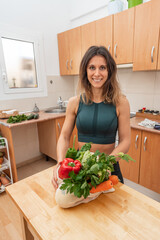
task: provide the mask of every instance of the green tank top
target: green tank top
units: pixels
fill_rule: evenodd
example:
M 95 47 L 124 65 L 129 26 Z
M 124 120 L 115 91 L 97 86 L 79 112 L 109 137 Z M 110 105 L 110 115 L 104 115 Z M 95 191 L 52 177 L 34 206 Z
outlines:
M 79 107 L 77 113 L 76 124 L 78 132 L 78 141 L 81 142 L 91 142 L 97 144 L 110 144 L 115 143 L 116 134 L 118 125 L 118 120 L 116 110 L 116 106 L 112 104 L 108 103 L 100 102 L 102 103 L 97 103 L 85 104 L 81 99 L 79 103 Z

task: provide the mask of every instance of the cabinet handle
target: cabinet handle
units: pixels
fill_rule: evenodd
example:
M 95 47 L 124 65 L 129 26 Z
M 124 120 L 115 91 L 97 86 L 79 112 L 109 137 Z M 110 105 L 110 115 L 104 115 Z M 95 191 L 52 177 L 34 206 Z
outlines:
M 144 151 L 146 151 L 146 146 L 145 146 L 147 139 L 147 137 L 145 137 L 144 140 Z
M 114 55 L 116 59 L 117 57 L 117 53 L 116 52 L 117 48 L 117 44 L 115 44 L 114 51 Z
M 60 136 L 61 131 L 61 127 L 59 122 L 56 124 L 58 125 L 59 135 Z
M 111 48 L 109 44 L 108 49 L 108 51 L 110 51 L 110 47 Z
M 153 45 L 151 52 L 151 61 L 153 64 L 154 59 L 153 61 L 153 55 L 155 48 Z
M 69 70 L 68 65 L 68 61 L 69 63 L 68 59 L 66 62 L 66 66 L 67 70 Z
M 72 70 L 72 58 L 70 61 L 70 67 Z
M 135 148 L 138 149 L 138 143 L 137 145 L 138 137 L 140 136 L 136 135 L 135 144 Z

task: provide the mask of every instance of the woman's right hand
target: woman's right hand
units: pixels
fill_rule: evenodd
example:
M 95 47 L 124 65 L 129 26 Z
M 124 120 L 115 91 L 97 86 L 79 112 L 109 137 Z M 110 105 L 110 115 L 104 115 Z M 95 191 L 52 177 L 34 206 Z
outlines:
M 55 189 L 56 191 L 58 187 L 58 182 L 57 173 L 57 169 L 59 166 L 59 164 L 58 164 L 54 167 L 53 171 L 53 175 L 52 182 L 53 186 Z

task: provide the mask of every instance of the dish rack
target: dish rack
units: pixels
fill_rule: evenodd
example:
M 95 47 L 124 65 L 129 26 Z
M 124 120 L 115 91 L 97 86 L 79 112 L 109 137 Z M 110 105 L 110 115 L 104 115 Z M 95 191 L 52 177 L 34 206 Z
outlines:
M 11 171 L 10 157 L 9 153 L 8 142 L 6 138 L 2 137 L 0 137 L 0 152 L 4 152 L 5 154 L 5 156 L 3 156 L 3 161 L 1 165 L 0 163 L 0 176 L 3 175 L 5 177 L 9 180 L 9 183 L 5 185 L 2 184 L 0 187 L 0 193 L 4 192 L 6 187 L 11 184 L 13 184 L 12 169 Z M 8 176 L 5 172 L 5 170 L 9 170 L 9 175 L 11 176 Z

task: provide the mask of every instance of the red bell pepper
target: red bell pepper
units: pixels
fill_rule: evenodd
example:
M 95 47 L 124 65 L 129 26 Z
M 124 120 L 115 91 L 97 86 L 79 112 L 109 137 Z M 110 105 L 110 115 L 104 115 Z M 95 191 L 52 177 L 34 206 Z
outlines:
M 81 162 L 78 160 L 74 160 L 70 158 L 66 158 L 61 162 L 60 163 L 60 167 L 58 171 L 59 177 L 59 178 L 63 179 L 66 178 L 70 178 L 69 176 L 69 172 L 74 171 L 75 174 L 78 174 L 79 170 L 80 172 L 81 166 Z

